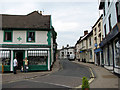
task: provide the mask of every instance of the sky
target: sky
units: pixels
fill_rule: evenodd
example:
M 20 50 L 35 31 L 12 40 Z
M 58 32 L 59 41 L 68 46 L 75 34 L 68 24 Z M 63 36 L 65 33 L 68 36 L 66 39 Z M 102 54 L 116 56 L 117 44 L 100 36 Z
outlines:
M 0 14 L 8 14 L 21 15 L 25 15 L 30 13 L 34 11 L 43 11 L 43 15 L 52 15 L 52 24 L 55 29 L 55 30 L 57 33 L 57 37 L 58 49 L 61 49 L 63 45 L 64 46 L 66 46 L 68 43 L 69 45 L 70 46 L 75 46 L 76 43 L 79 38 L 79 37 L 84 35 L 84 31 L 87 30 L 90 32 L 92 29 L 92 25 L 93 27 L 99 17 L 99 11 L 98 6 L 99 8 L 98 1 L 96 0 L 1 0 L 0 3 Z

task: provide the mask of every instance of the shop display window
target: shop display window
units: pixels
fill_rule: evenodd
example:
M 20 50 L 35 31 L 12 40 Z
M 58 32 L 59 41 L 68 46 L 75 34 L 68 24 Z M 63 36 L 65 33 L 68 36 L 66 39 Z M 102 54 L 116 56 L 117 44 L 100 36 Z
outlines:
M 42 51 L 28 51 L 28 57 L 29 65 L 46 65 L 48 57 L 48 51 L 46 50 Z
M 0 63 L 2 63 L 2 65 L 10 65 L 10 51 L 0 51 Z
M 120 67 L 120 39 L 118 40 L 116 40 L 115 43 L 115 65 L 118 67 Z

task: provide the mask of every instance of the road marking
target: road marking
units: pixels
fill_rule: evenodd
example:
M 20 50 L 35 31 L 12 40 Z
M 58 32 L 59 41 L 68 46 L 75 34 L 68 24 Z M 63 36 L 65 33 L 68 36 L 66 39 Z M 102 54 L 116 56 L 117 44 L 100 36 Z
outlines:
M 91 68 L 89 68 L 89 69 L 91 73 L 92 77 L 89 81 L 88 80 L 89 84 L 93 81 L 95 77 Z M 83 86 L 81 85 L 80 85 L 77 87 L 74 88 L 81 88 Z
M 63 85 L 55 83 L 43 82 L 31 80 L 27 80 L 30 81 L 40 83 L 50 84 L 53 85 L 60 86 L 68 88 L 72 88 L 72 87 L 65 85 Z

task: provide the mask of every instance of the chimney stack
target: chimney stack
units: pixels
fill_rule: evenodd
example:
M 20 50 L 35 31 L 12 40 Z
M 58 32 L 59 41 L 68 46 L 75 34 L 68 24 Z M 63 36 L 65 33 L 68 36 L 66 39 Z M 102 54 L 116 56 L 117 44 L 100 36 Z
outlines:
M 88 30 L 87 30 L 85 31 L 84 32 L 84 36 L 88 34 Z
M 41 16 L 42 15 L 42 11 L 40 11 Z

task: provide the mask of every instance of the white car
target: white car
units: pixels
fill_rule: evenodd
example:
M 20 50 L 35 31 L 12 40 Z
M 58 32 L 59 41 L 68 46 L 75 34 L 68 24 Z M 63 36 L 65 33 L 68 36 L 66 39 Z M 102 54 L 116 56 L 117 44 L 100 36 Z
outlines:
M 74 60 L 75 59 L 75 55 L 74 54 L 70 54 L 69 59 L 70 60 Z

